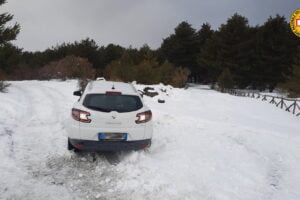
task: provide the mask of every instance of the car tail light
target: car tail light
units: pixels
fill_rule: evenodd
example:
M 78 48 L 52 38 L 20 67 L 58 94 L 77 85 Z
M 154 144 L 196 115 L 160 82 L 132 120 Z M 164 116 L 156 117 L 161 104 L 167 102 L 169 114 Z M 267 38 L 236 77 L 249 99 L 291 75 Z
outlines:
M 90 120 L 89 117 L 91 114 L 88 112 L 77 109 L 74 109 L 73 107 L 72 111 L 72 115 L 73 119 L 76 119 L 74 120 L 79 121 L 85 123 L 89 123 L 91 122 L 91 118 Z
M 143 123 L 145 123 L 151 120 L 152 118 L 152 112 L 150 111 L 145 111 L 147 112 L 139 113 L 136 115 L 138 118 L 135 122 L 138 124 Z

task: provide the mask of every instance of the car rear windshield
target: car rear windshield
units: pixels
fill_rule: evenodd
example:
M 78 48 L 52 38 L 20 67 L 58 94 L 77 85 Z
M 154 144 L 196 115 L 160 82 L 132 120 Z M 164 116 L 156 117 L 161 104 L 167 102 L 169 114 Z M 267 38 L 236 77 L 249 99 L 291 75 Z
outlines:
M 130 112 L 138 110 L 143 106 L 141 101 L 139 97 L 138 96 L 130 95 L 117 95 L 97 94 L 87 94 L 85 98 L 83 104 L 86 107 L 93 110 L 104 112 L 109 112 L 114 111 L 122 113 L 126 112 Z

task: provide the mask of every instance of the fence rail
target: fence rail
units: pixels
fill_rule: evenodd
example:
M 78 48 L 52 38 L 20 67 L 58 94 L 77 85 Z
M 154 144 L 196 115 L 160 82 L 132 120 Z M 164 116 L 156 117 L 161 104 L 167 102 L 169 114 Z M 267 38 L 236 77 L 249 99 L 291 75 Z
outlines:
M 297 116 L 300 116 L 300 100 L 288 98 L 281 97 L 268 95 L 261 94 L 259 91 L 253 90 L 244 90 L 228 89 L 224 89 L 222 92 L 228 93 L 232 95 L 246 97 L 260 99 L 263 101 L 265 101 L 275 105 L 280 108 L 292 113 L 293 114 Z

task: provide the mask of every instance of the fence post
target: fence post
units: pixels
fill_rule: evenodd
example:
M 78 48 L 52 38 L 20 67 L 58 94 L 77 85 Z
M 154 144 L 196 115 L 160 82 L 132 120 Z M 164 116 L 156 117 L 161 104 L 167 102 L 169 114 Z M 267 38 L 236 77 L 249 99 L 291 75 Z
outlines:
M 283 97 L 281 97 L 281 110 L 283 108 L 283 104 L 284 102 Z
M 293 114 L 295 114 L 297 103 L 295 99 L 294 103 Z

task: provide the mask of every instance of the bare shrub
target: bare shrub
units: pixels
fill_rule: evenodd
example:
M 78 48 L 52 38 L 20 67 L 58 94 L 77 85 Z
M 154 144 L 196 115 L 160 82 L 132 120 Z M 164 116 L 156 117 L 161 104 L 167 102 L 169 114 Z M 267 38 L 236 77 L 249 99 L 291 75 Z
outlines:
M 218 78 L 218 84 L 222 92 L 224 92 L 224 89 L 232 89 L 234 87 L 234 83 L 232 75 L 229 69 L 227 68 L 226 67 Z
M 188 68 L 184 68 L 180 67 L 179 68 L 175 68 L 175 69 L 172 74 L 172 77 L 170 83 L 167 83 L 175 87 L 184 87 L 187 81 L 188 77 L 190 74 L 190 70 Z
M 130 59 L 129 55 L 125 53 L 126 54 L 123 54 L 121 58 L 117 60 L 113 61 L 109 64 L 106 67 L 104 71 L 104 76 L 109 80 L 116 81 L 120 81 L 129 82 L 133 80 L 135 76 L 133 70 L 134 65 L 132 60 Z
M 174 65 L 168 62 L 166 62 L 162 64 L 158 69 L 159 72 L 157 73 L 158 79 L 159 79 L 161 83 L 163 83 L 167 85 L 171 83 L 173 73 L 175 69 Z
M 104 71 L 104 76 L 108 79 L 112 81 L 123 81 L 121 77 L 122 64 L 120 62 L 114 61 L 112 62 L 108 65 L 106 67 Z
M 19 64 L 15 69 L 11 75 L 10 74 L 10 79 L 13 80 L 31 80 L 36 79 L 36 78 L 38 75 L 38 70 L 35 69 L 26 64 Z
M 0 92 L 4 93 L 7 92 L 7 88 L 11 85 L 9 84 L 4 81 L 0 81 Z
M 135 65 L 125 56 L 120 59 L 112 62 L 105 68 L 104 73 L 105 76 L 108 80 L 117 81 L 131 82 L 135 80 L 139 83 L 146 84 L 155 84 L 160 83 L 168 84 L 172 85 L 176 87 L 184 87 L 187 81 L 190 72 L 187 68 L 177 67 L 170 63 L 166 62 L 160 65 L 155 59 L 148 58 Z
M 137 82 L 145 84 L 156 84 L 160 82 L 161 81 L 161 77 L 159 73 L 160 73 L 159 68 L 160 67 L 158 63 L 159 62 L 153 61 L 155 60 L 147 59 L 149 60 L 144 60 L 140 63 L 132 68 L 131 73 L 131 79 L 130 81 L 136 80 Z
M 4 80 L 8 79 L 7 78 L 6 72 L 5 74 L 1 69 L 0 71 L 0 92 L 4 93 L 7 92 L 7 88 L 11 85 L 7 83 L 4 81 Z
M 95 75 L 95 69 L 93 69 L 92 64 L 88 62 L 88 60 L 84 58 L 72 56 L 68 56 L 60 60 L 52 62 L 46 65 L 40 69 L 39 74 L 39 78 L 42 79 L 59 79 L 63 80 L 76 78 L 85 79 L 93 79 Z

